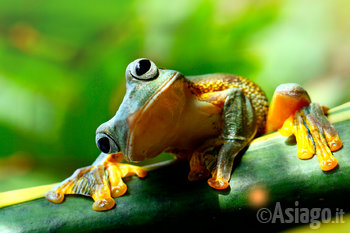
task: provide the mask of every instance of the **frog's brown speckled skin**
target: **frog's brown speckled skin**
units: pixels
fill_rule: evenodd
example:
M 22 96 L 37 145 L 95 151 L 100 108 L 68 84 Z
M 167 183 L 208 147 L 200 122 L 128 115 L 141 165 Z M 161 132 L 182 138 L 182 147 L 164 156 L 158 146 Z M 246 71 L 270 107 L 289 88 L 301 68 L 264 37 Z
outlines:
M 200 98 L 204 95 L 208 93 L 218 92 L 232 88 L 236 88 L 241 89 L 243 94 L 249 97 L 254 109 L 256 120 L 258 134 L 264 133 L 265 129 L 266 118 L 268 111 L 268 101 L 262 89 L 258 85 L 251 81 L 243 77 L 234 75 L 226 74 L 208 74 L 210 75 L 192 76 L 188 77 L 188 84 L 192 90 L 193 93 Z

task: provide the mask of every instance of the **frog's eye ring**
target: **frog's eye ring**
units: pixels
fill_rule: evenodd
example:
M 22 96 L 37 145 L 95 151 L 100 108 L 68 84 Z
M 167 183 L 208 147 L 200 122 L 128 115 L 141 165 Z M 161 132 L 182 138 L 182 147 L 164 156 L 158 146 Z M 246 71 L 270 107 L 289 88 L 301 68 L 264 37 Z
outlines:
M 115 153 L 119 152 L 120 150 L 117 144 L 113 139 L 112 137 L 104 133 L 98 133 L 96 136 L 96 142 L 98 149 L 104 153 L 108 154 Z
M 159 76 L 158 75 L 159 72 L 157 67 L 151 60 L 144 58 L 140 58 L 131 63 L 128 68 L 130 72 L 130 73 L 135 79 L 144 80 L 150 80 L 154 79 Z

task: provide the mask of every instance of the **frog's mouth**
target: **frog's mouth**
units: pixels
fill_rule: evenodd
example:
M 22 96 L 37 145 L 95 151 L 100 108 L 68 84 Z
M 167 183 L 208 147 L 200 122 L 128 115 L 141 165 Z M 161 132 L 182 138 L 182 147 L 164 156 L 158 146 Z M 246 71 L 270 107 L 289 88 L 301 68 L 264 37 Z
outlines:
M 181 73 L 177 72 L 173 72 L 175 73 L 158 89 L 144 105 L 142 108 L 132 114 L 128 117 L 127 122 L 129 123 L 129 127 L 130 131 L 129 133 L 127 142 L 125 159 L 129 161 L 140 161 L 144 159 L 143 156 L 137 155 L 135 155 L 133 150 L 134 136 L 135 126 L 139 124 L 140 124 L 141 119 L 142 120 L 145 113 L 155 102 L 160 95 L 174 83 L 181 74 Z

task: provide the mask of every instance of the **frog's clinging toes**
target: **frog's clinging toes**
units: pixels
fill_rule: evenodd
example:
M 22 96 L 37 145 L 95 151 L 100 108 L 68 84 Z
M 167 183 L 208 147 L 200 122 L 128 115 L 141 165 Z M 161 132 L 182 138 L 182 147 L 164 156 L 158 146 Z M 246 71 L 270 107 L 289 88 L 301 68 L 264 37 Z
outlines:
M 180 158 L 189 160 L 190 166 L 189 181 L 208 178 L 208 184 L 215 189 L 226 189 L 229 184 L 234 158 L 255 136 L 281 129 L 280 132 L 286 136 L 295 135 L 298 146 L 298 156 L 302 159 L 311 158 L 314 154 L 318 156 L 322 170 L 329 171 L 338 165 L 331 151 L 339 150 L 343 145 L 337 133 L 325 116 L 326 109 L 318 104 L 312 103 L 306 91 L 298 84 L 283 84 L 277 87 L 269 108 L 267 98 L 258 85 L 242 77 L 228 74 L 214 74 L 186 77 L 179 72 L 172 70 L 160 69 L 151 60 L 140 58 L 129 64 L 126 70 L 127 89 L 122 103 L 113 118 L 99 127 L 96 133 L 96 144 L 102 152 L 93 165 L 79 169 L 70 177 L 47 193 L 46 198 L 55 203 L 62 202 L 65 194 L 80 194 L 90 196 L 96 201 L 92 207 L 96 210 L 108 210 L 115 205 L 113 197 L 122 196 L 128 189 L 121 178 L 135 174 L 142 178 L 147 174 L 139 167 L 120 163 L 124 158 L 128 161 L 140 161 L 157 156 L 163 152 L 171 153 Z

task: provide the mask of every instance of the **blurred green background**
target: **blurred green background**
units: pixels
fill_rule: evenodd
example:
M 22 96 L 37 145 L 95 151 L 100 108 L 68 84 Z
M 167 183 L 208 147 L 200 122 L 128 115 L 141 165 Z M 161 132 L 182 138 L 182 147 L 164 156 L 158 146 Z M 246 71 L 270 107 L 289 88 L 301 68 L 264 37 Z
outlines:
M 350 2 L 346 0 L 326 0 L 322 1 L 300 0 L 271 1 L 223 0 L 164 1 L 158 0 L 142 0 L 117 1 L 113 0 L 87 1 L 0 0 L 0 192 L 9 190 L 56 182 L 65 178 L 78 168 L 92 163 L 99 153 L 94 141 L 96 128 L 114 115 L 125 92 L 124 72 L 127 65 L 136 58 L 145 57 L 152 59 L 159 67 L 179 70 L 186 75 L 219 72 L 239 74 L 257 82 L 265 91 L 270 99 L 277 85 L 287 82 L 301 83 L 310 93 L 313 100 L 332 107 L 350 100 Z

